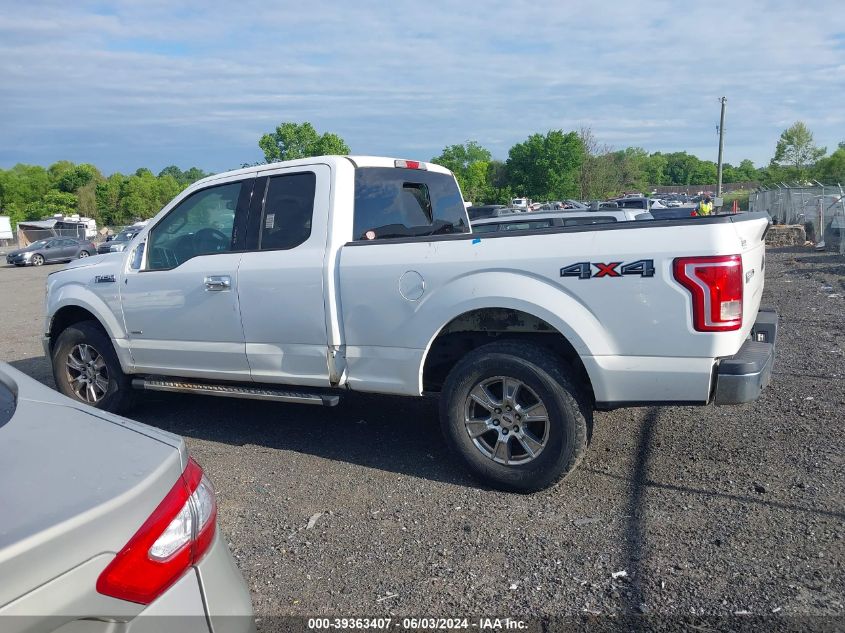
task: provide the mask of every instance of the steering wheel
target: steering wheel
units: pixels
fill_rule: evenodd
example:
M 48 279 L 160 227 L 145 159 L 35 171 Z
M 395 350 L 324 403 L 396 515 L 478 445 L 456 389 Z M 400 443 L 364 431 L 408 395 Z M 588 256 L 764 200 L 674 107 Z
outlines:
M 198 230 L 194 235 L 194 242 L 195 252 L 198 254 L 227 250 L 232 238 L 218 229 L 208 227 Z

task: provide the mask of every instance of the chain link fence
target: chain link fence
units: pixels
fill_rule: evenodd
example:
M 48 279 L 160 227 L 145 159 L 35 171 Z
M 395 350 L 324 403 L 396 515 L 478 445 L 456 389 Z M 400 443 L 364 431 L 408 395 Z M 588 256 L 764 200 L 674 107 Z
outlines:
M 776 224 L 803 225 L 807 232 L 807 239 L 816 243 L 817 247 L 821 247 L 845 254 L 845 194 L 841 185 L 794 186 L 784 185 L 768 189 L 762 189 L 751 194 L 749 198 L 749 211 L 768 211 Z

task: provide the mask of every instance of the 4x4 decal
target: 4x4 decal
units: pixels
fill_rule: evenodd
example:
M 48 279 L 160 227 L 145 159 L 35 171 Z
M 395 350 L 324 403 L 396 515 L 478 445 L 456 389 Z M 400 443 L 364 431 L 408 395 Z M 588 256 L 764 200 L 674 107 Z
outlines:
M 560 268 L 560 277 L 576 277 L 580 279 L 587 279 L 605 277 L 621 277 L 625 275 L 633 275 L 643 277 L 653 277 L 655 273 L 653 259 L 644 259 L 625 264 L 621 262 L 600 263 L 594 262 L 579 262 Z M 593 266 L 597 269 L 594 273 Z

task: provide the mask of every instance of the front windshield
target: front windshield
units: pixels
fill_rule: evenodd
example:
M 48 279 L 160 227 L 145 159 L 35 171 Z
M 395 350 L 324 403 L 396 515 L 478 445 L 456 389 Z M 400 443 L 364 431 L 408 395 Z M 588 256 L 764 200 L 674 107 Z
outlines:
M 48 242 L 48 240 L 37 240 L 39 241 L 34 242 L 29 246 L 32 248 L 43 248 Z
M 117 242 L 129 241 L 135 236 L 137 232 L 133 231 L 123 231 L 116 235 L 112 241 Z

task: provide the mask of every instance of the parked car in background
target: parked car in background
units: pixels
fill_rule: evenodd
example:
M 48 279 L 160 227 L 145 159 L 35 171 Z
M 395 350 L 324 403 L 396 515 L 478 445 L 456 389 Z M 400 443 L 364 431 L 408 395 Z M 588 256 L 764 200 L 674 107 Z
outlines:
M 528 210 L 533 202 L 527 198 L 514 198 L 511 202 L 510 207 L 516 208 L 524 210 Z
M 100 254 L 111 252 L 122 252 L 124 249 L 140 231 L 145 226 L 146 222 L 141 222 L 126 228 L 121 231 L 111 239 L 98 245 L 97 252 Z
M 90 240 L 66 237 L 55 237 L 36 241 L 26 247 L 9 252 L 6 257 L 7 263 L 19 266 L 33 265 L 40 266 L 46 263 L 65 262 L 80 258 L 84 258 L 97 253 L 97 248 Z
M 566 227 L 585 226 L 637 220 L 648 220 L 653 219 L 650 213 L 633 210 L 612 210 L 608 209 L 599 211 L 573 211 L 539 212 L 526 215 L 520 213 L 478 220 L 471 222 L 473 233 L 486 233 L 504 231 L 537 230 L 555 227 Z
M 4 632 L 33 631 L 133 631 L 140 630 L 248 632 L 254 630 L 251 601 L 247 588 L 217 527 L 217 506 L 213 487 L 198 464 L 189 457 L 183 438 L 85 405 L 59 394 L 0 362 L 0 579 L 0 621 Z M 102 358 L 81 342 L 73 351 L 79 368 L 77 389 L 91 389 L 99 383 Z

